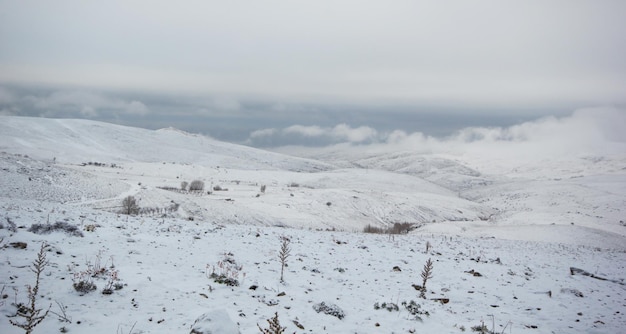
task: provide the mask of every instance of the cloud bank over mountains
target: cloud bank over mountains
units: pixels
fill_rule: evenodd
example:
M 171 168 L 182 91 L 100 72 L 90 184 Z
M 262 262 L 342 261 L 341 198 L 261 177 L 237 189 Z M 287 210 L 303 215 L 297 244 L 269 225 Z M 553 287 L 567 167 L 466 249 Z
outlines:
M 614 152 L 625 151 L 626 133 L 626 108 L 622 106 L 584 108 L 553 116 L 529 115 L 512 113 L 510 118 L 497 118 L 498 114 L 473 115 L 436 110 L 430 113 L 379 109 L 340 109 L 344 106 L 296 105 L 275 104 L 229 98 L 207 97 L 179 98 L 146 94 L 132 94 L 80 89 L 22 89 L 9 86 L 0 86 L 0 115 L 63 118 L 83 118 L 154 129 L 169 127 L 175 127 L 189 132 L 202 133 L 220 140 L 242 143 L 250 146 L 273 149 L 289 146 L 304 148 L 336 147 L 340 146 L 374 150 L 410 150 L 422 152 L 452 152 L 477 151 L 489 149 L 501 150 L 503 155 L 511 153 L 541 156 L 545 154 L 581 154 L 585 152 Z
M 513 156 L 529 159 L 542 159 L 548 157 L 561 157 L 570 155 L 607 154 L 626 154 L 626 109 L 613 107 L 580 109 L 565 117 L 547 117 L 506 127 L 466 127 L 447 137 L 433 137 L 420 132 L 407 133 L 401 130 L 386 132 L 380 132 L 373 128 L 364 126 L 355 128 L 342 124 L 335 127 L 293 126 L 281 129 L 265 129 L 253 132 L 248 141 L 271 141 L 271 137 L 290 137 L 295 145 L 278 149 L 279 151 L 295 153 L 308 151 L 306 147 L 297 147 L 304 143 L 310 143 L 312 137 L 319 143 L 327 143 L 325 150 L 351 149 L 374 152 L 397 151 L 410 151 L 428 153 L 449 153 L 453 154 L 476 153 L 496 153 L 501 156 Z M 310 149 L 311 153 L 320 149 Z M 280 142 L 285 140 L 274 140 Z

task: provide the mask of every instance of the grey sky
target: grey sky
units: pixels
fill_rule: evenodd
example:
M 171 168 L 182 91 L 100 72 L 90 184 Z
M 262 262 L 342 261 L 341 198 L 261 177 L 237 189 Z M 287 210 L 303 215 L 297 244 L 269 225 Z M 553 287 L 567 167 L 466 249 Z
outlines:
M 396 128 L 408 131 L 430 131 L 419 124 L 408 126 L 406 121 L 423 124 L 440 119 L 468 120 L 466 124 L 498 125 L 545 115 L 568 113 L 585 106 L 626 105 L 626 1 L 362 1 L 40 1 L 1 1 L 0 6 L 0 110 L 2 114 L 92 118 L 146 127 L 173 126 L 198 132 L 237 131 L 237 141 L 253 131 L 294 125 L 334 127 L 344 122 L 355 128 L 366 125 L 380 131 Z M 460 128 L 439 122 L 435 133 Z

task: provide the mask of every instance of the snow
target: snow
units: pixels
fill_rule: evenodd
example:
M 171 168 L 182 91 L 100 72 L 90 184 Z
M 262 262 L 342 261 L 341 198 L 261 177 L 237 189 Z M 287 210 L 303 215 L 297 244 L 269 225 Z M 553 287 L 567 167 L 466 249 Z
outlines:
M 498 333 L 619 333 L 626 325 L 626 242 L 626 161 L 624 155 L 573 157 L 533 163 L 491 160 L 487 163 L 467 155 L 418 154 L 409 152 L 330 155 L 300 158 L 224 143 L 172 129 L 150 131 L 88 121 L 2 117 L 0 124 L 0 206 L 1 210 L 0 289 L 0 333 L 23 333 L 8 320 L 19 321 L 14 304 L 27 301 L 27 286 L 35 283 L 30 267 L 42 243 L 48 244 L 46 255 L 49 262 L 41 277 L 38 306 L 69 317 L 72 322 L 63 322 L 52 312 L 33 333 L 54 333 L 62 328 L 70 333 L 157 333 L 190 332 L 193 325 L 217 332 L 257 333 L 276 312 L 287 333 L 460 333 L 482 324 Z M 45 235 L 27 231 L 31 224 L 64 222 L 81 228 L 83 238 L 58 231 Z M 419 228 L 403 235 L 366 234 L 360 231 L 368 224 L 385 227 L 397 222 L 416 223 Z M 162 212 L 131 216 L 117 214 L 122 198 L 131 195 L 137 198 L 142 208 L 159 208 Z M 89 272 L 98 290 L 80 295 L 72 285 L 80 274 Z M 280 282 L 281 264 L 278 257 L 281 236 L 291 239 L 284 282 Z M 199 193 L 163 190 L 196 179 L 205 181 L 206 191 Z M 429 258 L 433 261 L 432 277 L 426 283 L 426 299 L 419 298 L 423 267 Z M 210 277 L 213 271 L 238 280 L 238 287 L 217 283 Z M 405 306 L 414 300 L 426 314 L 412 314 Z M 109 295 L 100 293 L 109 282 L 122 284 Z M 382 304 L 399 306 L 397 311 L 374 307 Z M 571 267 L 582 269 L 596 277 L 571 272 Z M 28 244 L 24 250 L 9 245 L 18 241 Z M 173 203 L 179 205 L 177 211 L 164 213 Z M 207 192 L 217 185 L 229 190 Z

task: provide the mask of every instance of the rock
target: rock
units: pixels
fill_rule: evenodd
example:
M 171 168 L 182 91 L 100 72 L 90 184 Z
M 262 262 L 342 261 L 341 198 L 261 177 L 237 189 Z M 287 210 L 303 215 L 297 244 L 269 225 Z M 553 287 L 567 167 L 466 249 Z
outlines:
M 439 302 L 442 304 L 446 304 L 450 302 L 449 298 L 432 298 L 431 300 Z
M 472 269 L 468 271 L 465 271 L 465 273 L 468 273 L 474 276 L 475 277 L 482 277 L 482 274 L 481 274 L 473 269 Z
M 576 289 L 570 288 L 562 288 L 561 291 L 561 293 L 566 293 L 571 294 L 577 297 L 583 298 L 584 296 L 582 292 Z
M 241 334 L 237 326 L 230 318 L 227 312 L 222 309 L 218 309 L 205 313 L 197 318 L 192 326 L 190 334 Z
M 26 249 L 27 247 L 27 243 L 23 242 L 12 242 L 8 244 L 14 248 L 19 249 Z

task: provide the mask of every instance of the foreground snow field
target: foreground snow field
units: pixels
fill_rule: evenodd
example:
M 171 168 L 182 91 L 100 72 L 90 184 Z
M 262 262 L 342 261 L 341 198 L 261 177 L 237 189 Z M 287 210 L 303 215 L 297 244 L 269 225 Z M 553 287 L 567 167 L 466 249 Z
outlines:
M 23 333 L 8 321 L 23 321 L 16 306 L 29 300 L 26 285 L 35 285 L 35 276 L 30 269 L 43 243 L 48 265 L 43 269 L 36 306 L 51 311 L 33 333 L 189 333 L 193 328 L 235 327 L 242 333 L 259 333 L 276 313 L 287 333 L 462 333 L 481 329 L 498 333 L 620 333 L 626 326 L 626 185 L 625 155 L 548 161 L 546 170 L 539 164 L 518 166 L 514 173 L 510 162 L 484 161 L 472 157 L 425 154 L 359 154 L 305 159 L 228 144 L 170 129 L 151 131 L 94 122 L 3 117 L 0 126 L 0 240 L 0 333 Z M 366 225 L 384 228 L 404 221 L 418 227 L 405 235 L 363 234 Z M 136 217 L 118 214 L 122 199 L 133 195 L 144 212 Z M 207 188 L 201 193 L 173 191 L 182 181 L 203 180 Z M 279 252 L 283 236 L 289 238 L 291 251 L 282 283 Z M 420 298 L 423 268 L 429 259 L 433 262 L 432 277 L 427 281 L 425 298 Z M 73 283 L 95 283 L 95 291 L 76 291 Z M 210 274 L 214 273 L 226 282 L 239 282 L 234 286 L 218 283 Z M 59 228 L 45 235 L 40 232 L 55 225 Z M 112 294 L 101 292 L 110 285 Z M 32 224 L 43 224 L 38 232 Z M 229 190 L 211 191 L 216 186 Z

